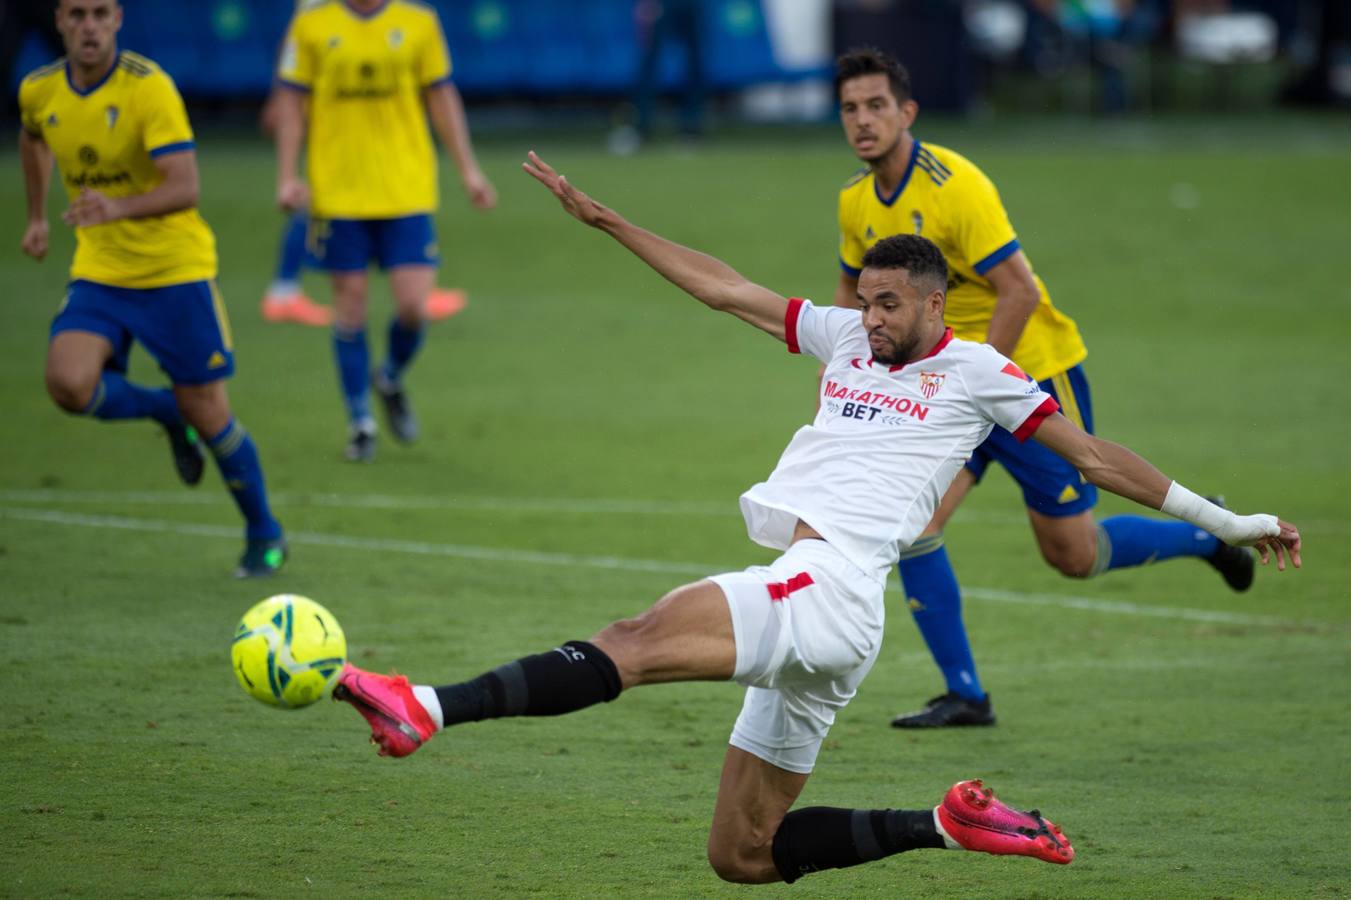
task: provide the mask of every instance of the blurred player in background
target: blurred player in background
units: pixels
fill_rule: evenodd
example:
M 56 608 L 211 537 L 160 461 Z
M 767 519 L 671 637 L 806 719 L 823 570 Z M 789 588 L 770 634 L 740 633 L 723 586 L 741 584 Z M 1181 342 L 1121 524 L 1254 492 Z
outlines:
M 196 209 L 199 185 L 193 134 L 173 81 L 149 59 L 116 48 L 123 12 L 116 0 L 59 0 L 55 18 L 68 56 L 29 74 L 20 85 L 20 154 L 29 211 L 22 250 L 39 261 L 47 254 L 49 233 L 45 203 L 54 161 L 65 185 L 71 205 L 61 218 L 75 229 L 77 243 L 66 298 L 53 322 L 46 366 L 46 386 L 55 403 L 66 411 L 107 420 L 152 418 L 168 432 L 179 477 L 191 486 L 202 478 L 205 457 L 197 434 L 202 434 L 246 522 L 246 548 L 236 573 L 240 577 L 270 575 L 281 566 L 287 553 L 281 527 L 270 511 L 260 461 L 252 439 L 231 413 L 225 383 L 234 366 L 229 323 L 215 283 L 217 264 L 214 236 Z M 173 388 L 147 388 L 125 378 L 132 340 L 141 341 L 171 380 Z
M 331 326 L 333 309 L 304 295 L 300 278 L 306 265 L 306 242 L 310 219 L 307 209 L 294 211 L 288 215 L 278 250 L 278 260 L 274 276 L 267 288 L 261 303 L 261 313 L 264 320 L 270 322 L 288 322 L 319 327 Z M 450 317 L 463 310 L 467 302 L 466 294 L 462 289 L 434 287 L 428 296 L 425 310 L 427 321 L 437 321 Z M 261 110 L 260 123 L 264 134 L 275 137 L 278 87 L 274 87 Z
M 950 269 L 946 320 L 959 338 L 988 343 L 1036 380 L 1075 424 L 1092 434 L 1094 425 L 1088 381 L 1081 364 L 1088 354 L 1075 323 L 1052 305 L 1044 284 L 1034 275 L 992 182 L 968 160 L 948 149 L 916 140 L 909 131 L 918 113 L 905 68 L 880 51 L 861 48 L 837 60 L 835 82 L 846 138 L 867 167 L 848 182 L 839 194 L 840 276 L 834 303 L 855 308 L 863 253 L 882 238 L 901 233 L 920 234 L 936 242 Z M 1235 591 L 1247 590 L 1254 577 L 1252 552 L 1228 545 L 1189 524 L 1123 514 L 1095 523 L 1096 488 L 1065 460 L 1035 443 L 1022 444 L 1004 429 L 995 429 L 958 475 L 922 537 L 904 551 L 898 569 L 913 617 L 946 681 L 947 690 L 914 713 L 898 716 L 891 724 L 900 728 L 995 724 L 995 714 L 978 676 L 961 614 L 960 590 L 943 543 L 943 527 L 992 461 L 1000 463 L 1020 485 L 1033 531 L 1045 562 L 1069 577 L 1089 578 L 1110 570 L 1188 556 L 1208 561 Z
M 496 204 L 496 193 L 475 160 L 460 95 L 450 80 L 451 65 L 440 24 L 432 8 L 409 0 L 330 0 L 303 6 L 291 23 L 277 73 L 282 89 L 277 96 L 278 198 L 285 211 L 311 210 L 308 249 L 318 266 L 331 273 L 334 291 L 334 351 L 349 421 L 348 460 L 367 461 L 374 459 L 377 431 L 368 400 L 372 383 L 384 407 L 390 431 L 402 442 L 415 440 L 420 431 L 403 386 L 403 376 L 423 341 L 427 298 L 434 285 L 439 257 L 432 215 L 438 204 L 436 157 L 427 122 L 453 155 L 466 193 L 474 207 L 485 211 Z M 372 261 L 388 273 L 396 309 L 388 328 L 385 359 L 372 374 L 366 336 L 368 268 Z M 300 149 L 307 140 L 308 187 L 299 175 Z
M 827 366 L 817 416 L 794 435 L 769 477 L 740 496 L 748 537 L 783 554 L 770 564 L 715 575 L 674 589 L 637 617 L 613 623 L 592 637 L 509 662 L 466 682 L 433 687 L 346 666 L 333 693 L 364 716 L 382 755 L 407 756 L 447 726 L 504 717 L 561 715 L 608 702 L 636 686 L 687 681 L 734 681 L 747 688 L 726 752 L 707 844 L 708 860 L 721 879 L 745 883 L 791 882 L 824 869 L 851 867 L 915 849 L 969 850 L 1069 864 L 1075 851 L 1061 830 L 1039 815 L 1006 807 L 977 780 L 957 782 L 935 806 L 906 809 L 793 808 L 811 773 L 828 730 L 873 665 L 882 642 L 886 576 L 898 552 L 918 538 L 965 460 L 996 424 L 1067 456 L 1097 484 L 1143 504 L 1209 526 L 1236 543 L 1256 544 L 1281 567 L 1301 564 L 1298 531 L 1270 515 L 1237 516 L 1188 491 L 1123 446 L 1092 437 L 1059 413 L 1056 401 L 990 346 L 956 339 L 942 318 L 948 271 L 941 251 L 924 237 L 899 234 L 870 248 L 861 263 L 861 312 L 788 299 L 747 280 L 722 262 L 644 230 L 583 194 L 532 153 L 525 170 L 547 187 L 575 219 L 603 231 L 687 294 L 772 336 L 792 353 L 809 352 Z M 928 388 L 937 376 L 947 383 L 936 401 Z

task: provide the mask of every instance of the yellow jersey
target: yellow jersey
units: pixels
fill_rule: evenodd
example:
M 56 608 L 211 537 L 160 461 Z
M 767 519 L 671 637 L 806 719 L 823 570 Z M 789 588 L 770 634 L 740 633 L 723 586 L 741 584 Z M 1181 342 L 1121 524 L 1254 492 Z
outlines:
M 882 238 L 902 233 L 921 234 L 939 246 L 950 268 L 945 318 L 957 338 L 978 342 L 985 341 L 998 294 L 984 274 L 1021 248 L 994 184 L 972 163 L 952 150 L 916 140 L 902 180 L 890 197 L 880 196 L 872 171 L 861 172 L 848 182 L 839 194 L 840 260 L 843 270 L 858 276 L 865 251 Z M 1041 297 L 1011 356 L 1015 363 L 1039 382 L 1066 371 L 1085 359 L 1088 353 L 1074 321 L 1055 308 L 1041 279 L 1034 274 Z
M 321 218 L 392 218 L 435 211 L 438 204 L 436 160 L 423 95 L 427 88 L 450 79 L 451 61 L 435 10 L 412 0 L 388 0 L 369 16 L 358 12 L 342 0 L 328 0 L 304 5 L 292 20 L 279 63 L 278 78 L 283 84 L 308 93 L 307 169 L 311 185 L 312 211 Z
M 31 72 L 22 81 L 19 92 L 22 126 L 51 149 L 61 178 L 72 201 L 86 187 L 114 198 L 146 193 L 164 181 L 154 162 L 161 155 L 194 150 L 193 134 L 181 98 L 171 78 L 147 58 L 122 50 L 107 77 L 86 91 L 73 87 L 65 58 Z M 76 229 L 77 244 L 70 272 L 71 279 L 82 279 L 118 287 L 141 289 L 212 279 L 217 273 L 215 238 L 195 207 L 163 215 L 121 220 Z

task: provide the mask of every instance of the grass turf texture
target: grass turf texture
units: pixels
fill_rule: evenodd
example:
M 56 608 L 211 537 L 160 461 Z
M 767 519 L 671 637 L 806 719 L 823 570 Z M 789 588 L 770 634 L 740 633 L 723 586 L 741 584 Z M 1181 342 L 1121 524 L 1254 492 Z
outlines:
M 324 332 L 262 323 L 256 312 L 282 222 L 270 215 L 272 162 L 264 147 L 229 139 L 202 140 L 203 211 L 217 233 L 237 344 L 236 413 L 256 437 L 294 559 L 273 582 L 236 583 L 225 577 L 238 551 L 237 517 L 214 474 L 194 492 L 177 487 L 157 429 L 68 419 L 48 403 L 40 381 L 47 323 L 59 300 L 72 240 L 58 221 L 45 266 L 19 256 L 17 215 L 1 248 L 0 383 L 7 437 L 0 445 L 0 747 L 3 895 L 284 896 L 732 896 L 702 860 L 717 775 L 741 691 L 719 683 L 648 688 L 575 716 L 458 727 L 406 762 L 376 759 L 356 713 L 327 703 L 294 713 L 267 709 L 240 692 L 229 670 L 228 643 L 239 614 L 267 593 L 312 595 L 338 616 L 358 664 L 441 683 L 592 632 L 694 576 L 771 559 L 745 539 L 734 498 L 766 473 L 813 403 L 814 364 L 680 295 L 603 237 L 573 224 L 515 165 L 532 145 L 578 185 L 644 225 L 718 255 L 779 292 L 829 299 L 835 283 L 834 191 L 855 165 L 835 133 L 772 132 L 619 161 L 565 138 L 490 140 L 481 154 L 502 195 L 502 208 L 482 219 L 465 210 L 447 173 L 443 282 L 468 288 L 469 310 L 433 329 L 408 385 L 426 435 L 411 449 L 385 442 L 373 467 L 342 462 L 343 419 Z M 909 735 L 885 726 L 941 685 L 896 590 L 882 659 L 833 730 L 801 805 L 928 807 L 958 778 L 984 777 L 1013 805 L 1038 806 L 1065 828 L 1080 852 L 1072 867 L 931 851 L 808 878 L 791 890 L 803 896 L 1344 897 L 1351 863 L 1345 784 L 1351 754 L 1347 530 L 1345 243 L 1351 130 L 1327 121 L 1279 119 L 1264 123 L 1125 126 L 1096 137 L 1060 126 L 983 130 L 930 121 L 919 135 L 966 152 L 996 180 L 1032 261 L 1085 334 L 1100 434 L 1129 443 L 1194 490 L 1223 491 L 1240 511 L 1275 511 L 1304 527 L 1309 567 L 1292 575 L 1263 570 L 1250 594 L 1231 595 L 1207 566 L 1183 560 L 1078 584 L 1040 563 L 1010 480 L 992 474 L 948 530 L 978 661 L 1001 720 L 995 729 Z M 0 203 L 22 210 L 15 156 L 0 156 Z M 372 345 L 381 346 L 388 294 L 376 288 Z M 138 350 L 132 374 L 153 382 L 159 374 Z M 1109 497 L 1102 513 L 1132 509 Z

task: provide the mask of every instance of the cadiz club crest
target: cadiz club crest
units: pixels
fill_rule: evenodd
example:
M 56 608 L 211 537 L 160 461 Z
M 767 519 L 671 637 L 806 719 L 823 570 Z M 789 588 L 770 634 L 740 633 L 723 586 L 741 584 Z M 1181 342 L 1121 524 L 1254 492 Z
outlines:
M 946 374 L 925 372 L 921 371 L 919 376 L 920 382 L 920 392 L 928 399 L 932 399 L 941 388 L 946 378 Z

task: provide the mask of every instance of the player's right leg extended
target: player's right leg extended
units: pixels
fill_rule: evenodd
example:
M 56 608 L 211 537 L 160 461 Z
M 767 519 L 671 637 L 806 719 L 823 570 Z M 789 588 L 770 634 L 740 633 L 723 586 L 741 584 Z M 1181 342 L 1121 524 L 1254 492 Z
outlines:
M 643 614 L 608 626 L 588 641 L 569 641 L 549 651 L 512 661 L 468 681 L 440 687 L 412 685 L 403 676 L 383 676 L 347 665 L 334 692 L 334 699 L 350 702 L 367 720 L 381 755 L 405 756 L 413 752 L 438 731 L 455 724 L 509 716 L 549 716 L 565 714 L 615 699 L 624 690 L 641 684 L 693 680 L 726 680 L 732 677 L 736 660 L 736 647 L 728 604 L 720 588 L 708 580 L 673 590 Z

